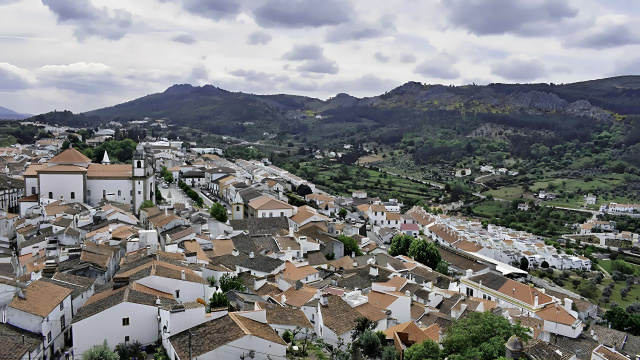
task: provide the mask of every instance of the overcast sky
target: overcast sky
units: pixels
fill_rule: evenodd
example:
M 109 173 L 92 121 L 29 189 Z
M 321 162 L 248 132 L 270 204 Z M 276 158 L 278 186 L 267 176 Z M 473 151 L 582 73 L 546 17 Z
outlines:
M 228 90 L 258 93 L 292 93 L 326 98 L 343 91 L 359 97 L 380 94 L 408 81 L 451 84 L 503 82 L 572 82 L 616 75 L 638 74 L 640 70 L 640 1 L 630 0 L 593 1 L 549 0 L 268 0 L 0 0 L 0 105 L 20 112 L 39 113 L 55 109 L 79 112 L 112 105 L 163 90 L 174 83 L 211 84 Z

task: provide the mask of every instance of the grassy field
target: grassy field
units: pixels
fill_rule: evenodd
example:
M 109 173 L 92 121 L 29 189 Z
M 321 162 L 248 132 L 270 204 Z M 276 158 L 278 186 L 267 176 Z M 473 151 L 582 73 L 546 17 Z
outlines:
M 497 189 L 484 192 L 482 194 L 486 196 L 490 195 L 496 198 L 511 200 L 517 199 L 521 197 L 525 193 L 522 187 L 514 186 L 512 187 L 504 187 Z
M 428 185 L 413 181 L 400 176 L 396 176 L 358 166 L 350 166 L 334 163 L 328 163 L 307 162 L 300 164 L 301 169 L 314 174 L 313 181 L 319 185 L 330 189 L 334 193 L 350 196 L 354 190 L 366 190 L 369 196 L 377 196 L 385 200 L 391 198 L 406 199 L 414 201 L 429 199 L 442 195 L 442 191 L 435 189 Z
M 493 217 L 498 216 L 502 214 L 504 210 L 508 205 L 507 203 L 499 201 L 485 201 L 474 207 L 473 210 L 474 214 L 485 217 Z
M 547 188 L 551 183 L 555 188 L 555 192 L 562 190 L 586 194 L 588 192 L 592 192 L 598 190 L 606 190 L 624 183 L 624 179 L 622 175 L 616 174 L 611 174 L 607 175 L 601 175 L 596 177 L 591 181 L 586 181 L 582 179 L 572 179 L 564 178 L 544 180 L 535 182 L 531 187 L 532 192 Z

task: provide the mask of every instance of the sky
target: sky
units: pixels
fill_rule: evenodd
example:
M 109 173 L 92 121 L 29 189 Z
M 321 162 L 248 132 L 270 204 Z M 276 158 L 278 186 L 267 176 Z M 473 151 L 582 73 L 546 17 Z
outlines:
M 228 90 L 264 94 L 287 93 L 311 96 L 325 99 L 344 92 L 358 97 L 378 95 L 409 81 L 458 85 L 500 82 L 544 82 L 565 83 L 619 75 L 640 74 L 640 1 L 630 0 L 357 0 L 0 0 L 0 105 L 19 112 L 36 114 L 56 109 L 80 112 L 113 105 L 164 90 L 173 84 L 212 85 Z

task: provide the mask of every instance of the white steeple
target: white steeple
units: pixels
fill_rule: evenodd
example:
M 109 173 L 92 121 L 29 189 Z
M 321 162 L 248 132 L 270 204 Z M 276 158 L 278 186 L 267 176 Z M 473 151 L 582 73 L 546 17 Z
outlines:
M 107 152 L 105 149 L 104 155 L 102 160 L 102 164 L 110 164 L 110 160 L 108 156 Z

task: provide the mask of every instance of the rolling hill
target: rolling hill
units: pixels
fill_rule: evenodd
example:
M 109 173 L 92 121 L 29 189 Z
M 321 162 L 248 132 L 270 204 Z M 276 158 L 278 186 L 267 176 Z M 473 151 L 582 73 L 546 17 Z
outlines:
M 22 114 L 9 109 L 4 107 L 0 106 L 0 119 L 7 120 L 19 120 L 28 118 L 32 116 L 31 114 Z

